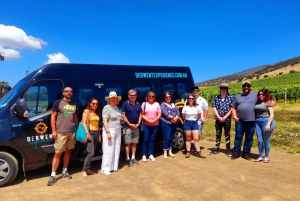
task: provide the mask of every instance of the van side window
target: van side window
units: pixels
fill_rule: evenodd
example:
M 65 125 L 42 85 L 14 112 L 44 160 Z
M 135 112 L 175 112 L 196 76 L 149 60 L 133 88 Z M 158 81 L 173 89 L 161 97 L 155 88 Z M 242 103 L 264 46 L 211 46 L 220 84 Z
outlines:
M 129 80 L 130 88 L 133 89 L 137 90 L 137 101 L 141 103 L 145 101 L 146 96 L 149 91 L 153 91 L 156 95 L 156 102 L 158 102 L 160 103 L 162 98 L 160 94 L 160 89 L 158 79 L 135 79 L 133 80 Z
M 31 117 L 37 115 L 52 109 L 52 106 L 55 101 L 56 100 L 62 98 L 62 94 L 63 84 L 61 81 L 51 80 L 45 80 L 43 81 L 39 81 L 35 83 L 31 86 L 30 87 L 22 97 L 26 102 L 28 109 L 28 113 L 30 118 Z
M 178 80 L 171 80 L 165 81 L 166 80 L 162 81 L 163 93 L 168 92 L 172 94 L 172 100 L 175 101 L 180 101 L 182 98 L 186 98 L 186 93 L 189 92 L 189 88 L 186 86 L 186 82 Z

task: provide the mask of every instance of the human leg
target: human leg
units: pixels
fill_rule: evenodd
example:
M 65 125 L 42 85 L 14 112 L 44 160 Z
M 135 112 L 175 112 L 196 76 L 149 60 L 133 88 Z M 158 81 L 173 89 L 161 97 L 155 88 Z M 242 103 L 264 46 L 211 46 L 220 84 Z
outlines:
M 149 130 L 150 126 L 146 126 L 145 124 L 144 129 L 144 138 L 142 148 L 142 155 L 145 156 L 147 155 L 149 144 L 150 136 L 150 132 Z
M 112 156 L 112 140 L 108 140 L 107 138 L 107 134 L 104 129 L 102 135 L 103 135 L 102 140 L 102 144 L 103 152 L 101 168 L 103 174 L 109 175 L 109 171 L 111 170 Z
M 216 138 L 215 150 L 210 153 L 213 154 L 217 154 L 219 152 L 219 148 L 221 140 L 222 130 L 223 124 L 218 121 L 215 121 Z
M 230 119 L 226 122 L 224 122 L 224 131 L 226 143 L 226 149 L 230 151 L 230 137 L 231 123 L 231 119 Z
M 263 134 L 264 130 L 263 132 L 264 127 L 263 126 L 263 122 L 261 118 L 257 118 L 255 124 L 256 129 L 256 133 L 258 141 L 259 158 L 259 159 L 264 158 L 264 154 L 263 149 L 264 151 L 263 145 L 264 147 L 263 142 Z
M 234 145 L 233 156 L 231 157 L 236 158 L 240 156 L 241 147 L 242 145 L 242 141 L 244 130 L 244 124 L 243 126 L 244 122 L 242 121 L 237 121 L 239 122 L 235 122 L 235 136 Z
M 114 171 L 118 171 L 118 167 L 120 154 L 121 142 L 121 129 L 118 129 L 114 134 L 113 132 L 114 136 L 113 134 L 114 141 L 113 139 L 114 143 L 114 153 L 113 151 L 114 155 L 113 168 L 112 170 Z
M 174 154 L 172 153 L 173 141 L 174 140 L 177 127 L 177 124 L 171 124 L 171 132 L 169 144 L 169 155 L 172 157 L 174 157 Z
M 275 127 L 275 121 L 273 120 L 270 126 L 270 130 L 269 131 L 264 133 L 263 137 L 265 146 L 265 155 L 268 159 L 269 155 L 270 149 L 270 137 Z
M 248 121 L 246 122 L 245 123 L 245 139 L 244 143 L 243 150 L 244 155 L 248 155 L 248 157 L 251 152 L 252 145 L 253 141 L 253 137 L 255 129 L 255 121 Z
M 170 143 L 171 130 L 171 126 L 162 121 L 159 122 L 161 122 L 161 126 L 163 134 L 163 149 L 164 151 L 169 149 Z

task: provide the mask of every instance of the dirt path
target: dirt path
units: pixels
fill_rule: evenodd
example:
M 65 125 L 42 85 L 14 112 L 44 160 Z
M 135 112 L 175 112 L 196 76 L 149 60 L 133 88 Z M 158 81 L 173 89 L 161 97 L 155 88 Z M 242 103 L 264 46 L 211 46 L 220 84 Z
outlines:
M 37 170 L 27 172 L 28 183 L 25 181 L 21 175 L 8 187 L 0 188 L 0 194 L 1 200 L 74 200 L 167 200 L 268 200 L 273 201 L 280 200 L 299 200 L 300 196 L 300 155 L 293 155 L 273 150 L 271 151 L 269 164 L 257 163 L 240 158 L 233 161 L 223 153 L 216 155 L 209 155 L 210 149 L 215 145 L 212 142 L 202 141 L 203 153 L 207 155 L 207 159 L 200 159 L 193 156 L 186 160 L 182 152 L 176 153 L 175 158 L 163 159 L 162 153 L 157 152 L 157 158 L 156 162 L 149 161 L 146 163 L 140 162 L 140 166 L 124 167 L 124 157 L 120 164 L 120 171 L 109 176 L 98 174 L 87 179 L 82 179 L 80 174 L 82 163 L 74 162 L 70 165 L 69 171 L 73 176 L 73 180 L 59 179 L 55 186 L 50 187 L 46 186 L 47 181 L 50 173 L 50 166 L 45 167 Z M 92 164 L 95 171 L 99 171 L 101 161 L 97 161 Z M 253 158 L 257 157 L 257 148 L 253 148 Z

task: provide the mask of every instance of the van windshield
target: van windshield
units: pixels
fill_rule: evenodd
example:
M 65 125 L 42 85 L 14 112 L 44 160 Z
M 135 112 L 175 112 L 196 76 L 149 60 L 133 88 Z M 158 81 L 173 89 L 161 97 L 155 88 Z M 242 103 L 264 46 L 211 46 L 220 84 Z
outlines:
M 0 100 L 0 110 L 4 108 L 13 97 L 20 91 L 27 82 L 27 80 L 21 80 Z

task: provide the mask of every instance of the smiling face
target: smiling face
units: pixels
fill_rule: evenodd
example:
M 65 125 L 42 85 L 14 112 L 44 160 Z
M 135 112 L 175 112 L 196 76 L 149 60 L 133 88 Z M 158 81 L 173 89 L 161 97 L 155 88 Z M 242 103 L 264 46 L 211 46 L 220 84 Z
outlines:
M 199 98 L 199 91 L 200 93 L 199 89 L 193 89 L 193 94 L 197 100 L 198 96 Z
M 244 83 L 242 87 L 243 93 L 248 94 L 246 93 L 250 93 L 251 89 L 251 85 L 247 83 L 245 83 L 245 85 Z
M 137 97 L 137 94 L 134 92 L 130 92 L 132 93 L 129 93 L 128 97 L 130 101 L 131 102 L 135 102 Z
M 258 93 L 258 97 L 260 101 L 264 101 L 265 97 L 265 93 L 262 91 L 261 91 Z
M 71 87 L 66 87 L 63 91 L 63 96 L 68 99 L 72 99 L 71 98 L 73 94 L 73 91 Z
M 99 102 L 95 99 L 92 99 L 91 103 L 90 101 L 90 107 L 94 110 L 96 110 L 98 107 Z

